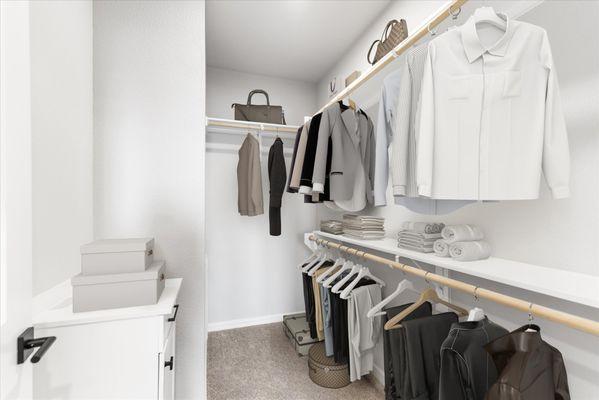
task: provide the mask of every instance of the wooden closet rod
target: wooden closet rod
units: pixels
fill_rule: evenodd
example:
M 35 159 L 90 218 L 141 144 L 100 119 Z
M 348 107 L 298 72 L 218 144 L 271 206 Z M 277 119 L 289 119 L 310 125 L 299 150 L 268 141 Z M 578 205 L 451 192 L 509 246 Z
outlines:
M 377 62 L 349 85 L 341 91 L 319 110 L 316 114 L 320 113 L 329 106 L 347 97 L 392 62 L 399 56 L 418 42 L 422 38 L 447 18 L 456 13 L 460 10 L 461 6 L 467 2 L 467 0 L 453 0 L 442 8 L 426 23 L 418 29 Z
M 539 317 L 568 326 L 568 327 L 599 336 L 599 322 L 577 316 L 539 305 L 469 284 L 464 282 L 439 275 L 413 267 L 343 245 L 331 241 L 318 238 L 311 234 L 309 239 L 319 244 L 355 255 L 362 258 L 377 262 L 402 271 L 406 273 L 420 277 L 428 281 L 432 281 L 440 284 L 472 295 L 477 298 L 484 298 L 505 306 L 510 307 L 529 314 L 533 316 Z

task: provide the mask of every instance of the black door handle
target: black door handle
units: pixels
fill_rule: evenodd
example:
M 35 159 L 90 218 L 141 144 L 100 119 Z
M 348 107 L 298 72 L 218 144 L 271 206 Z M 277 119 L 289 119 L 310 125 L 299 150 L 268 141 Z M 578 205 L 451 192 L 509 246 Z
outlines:
M 177 304 L 173 306 L 173 307 L 175 311 L 173 316 L 168 318 L 167 322 L 174 322 L 176 320 L 177 314 L 179 308 L 179 304 Z
M 17 364 L 21 364 L 25 362 L 36 347 L 39 347 L 31 359 L 32 363 L 38 363 L 47 351 L 56 340 L 55 336 L 46 337 L 34 339 L 34 328 L 29 326 L 17 339 Z
M 164 369 L 165 368 L 169 367 L 169 370 L 172 370 L 174 365 L 174 358 L 175 357 L 171 356 L 169 361 L 166 361 L 164 365 Z

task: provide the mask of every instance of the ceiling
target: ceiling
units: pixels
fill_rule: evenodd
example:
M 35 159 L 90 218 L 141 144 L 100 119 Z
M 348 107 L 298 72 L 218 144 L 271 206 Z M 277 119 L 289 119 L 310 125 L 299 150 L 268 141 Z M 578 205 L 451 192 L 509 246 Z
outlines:
M 317 82 L 351 46 L 351 45 L 388 4 L 390 0 L 249 0 L 208 0 L 206 4 L 206 30 L 207 66 L 217 67 L 258 74 L 311 82 Z

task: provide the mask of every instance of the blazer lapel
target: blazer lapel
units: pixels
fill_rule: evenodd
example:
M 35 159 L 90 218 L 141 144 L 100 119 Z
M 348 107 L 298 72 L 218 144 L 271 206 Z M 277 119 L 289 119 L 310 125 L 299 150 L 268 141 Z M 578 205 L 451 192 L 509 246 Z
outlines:
M 355 149 L 359 151 L 359 147 L 360 141 L 358 126 L 358 121 L 356 117 L 356 113 L 351 109 L 347 109 L 341 113 L 341 117 L 343 122 L 355 148 Z

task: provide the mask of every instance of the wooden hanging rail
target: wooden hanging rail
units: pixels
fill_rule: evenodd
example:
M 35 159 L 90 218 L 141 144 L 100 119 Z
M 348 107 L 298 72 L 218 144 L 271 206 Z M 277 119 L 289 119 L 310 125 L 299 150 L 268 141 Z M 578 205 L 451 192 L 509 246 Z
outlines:
M 265 123 L 246 121 L 241 121 L 206 117 L 206 126 L 209 127 L 213 126 L 218 127 L 255 130 L 268 132 L 283 133 L 291 133 L 296 134 L 299 127 L 297 126 L 284 125 Z
M 577 330 L 599 336 L 599 322 L 584 318 L 512 297 L 457 280 L 439 275 L 379 256 L 372 254 L 330 241 L 318 238 L 314 235 L 310 235 L 309 239 L 319 244 L 351 254 L 398 269 L 406 273 L 420 277 L 428 281 L 436 282 L 441 285 L 467 293 L 472 295 L 476 298 L 483 298 L 505 306 L 510 307 L 529 314 L 531 316 L 539 317 L 562 324 Z
M 430 18 L 412 34 L 399 44 L 391 51 L 378 61 L 363 74 L 342 90 L 326 104 L 315 114 L 321 112 L 329 106 L 347 97 L 392 62 L 399 56 L 414 45 L 448 17 L 460 10 L 461 6 L 465 4 L 468 0 L 454 0 L 441 8 L 437 13 Z

